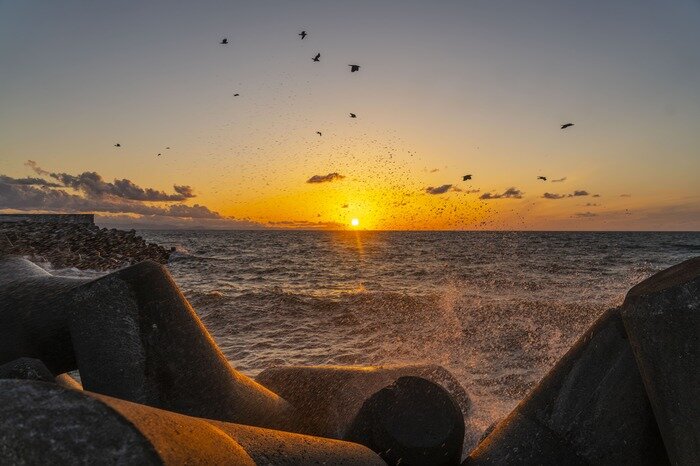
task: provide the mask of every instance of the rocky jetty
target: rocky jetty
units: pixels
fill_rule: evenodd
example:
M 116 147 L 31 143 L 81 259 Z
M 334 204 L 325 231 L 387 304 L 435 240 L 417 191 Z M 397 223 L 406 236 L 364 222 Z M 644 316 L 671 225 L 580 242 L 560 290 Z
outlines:
M 605 312 L 526 398 L 469 453 L 462 450 L 470 404 L 468 395 L 449 372 L 438 366 L 338 367 L 282 367 L 266 369 L 255 381 L 231 367 L 166 269 L 153 261 L 142 262 L 95 279 L 71 279 L 50 274 L 23 258 L 0 253 L 0 464 L 87 464 L 406 465 L 460 465 L 478 465 L 531 464 L 591 464 L 690 465 L 700 456 L 698 333 L 700 321 L 700 258 L 693 259 L 659 273 L 632 289 L 622 307 Z M 78 369 L 82 385 L 64 373 Z
M 14 221 L 12 222 L 0 222 L 0 247 L 8 253 L 27 257 L 34 262 L 49 263 L 55 268 L 74 267 L 80 269 L 103 270 L 111 270 L 134 264 L 146 260 L 150 260 L 160 263 L 167 263 L 171 252 L 156 244 L 148 243 L 133 230 L 126 231 L 114 229 L 100 228 L 96 225 L 87 223 L 59 222 Z

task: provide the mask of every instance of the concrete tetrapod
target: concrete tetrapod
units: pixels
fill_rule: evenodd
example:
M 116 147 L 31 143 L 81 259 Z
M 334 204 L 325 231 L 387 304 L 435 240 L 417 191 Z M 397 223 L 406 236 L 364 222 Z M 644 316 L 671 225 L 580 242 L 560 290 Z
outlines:
M 622 316 L 638 366 L 671 462 L 676 465 L 698 464 L 700 460 L 700 257 L 696 257 L 658 273 L 629 290 L 622 309 Z
M 390 385 L 402 376 L 415 376 L 424 378 L 440 385 L 448 391 L 466 418 L 469 412 L 471 403 L 465 390 L 449 371 L 437 365 L 399 365 L 395 366 L 291 366 L 275 367 L 264 370 L 255 378 L 258 382 L 281 396 L 295 407 L 297 415 L 293 430 L 307 434 L 342 439 L 365 401 L 376 392 Z
M 64 302 L 62 298 L 65 292 L 89 281 L 89 279 L 54 276 L 26 259 L 14 256 L 2 256 L 0 260 L 0 364 L 7 363 L 21 357 L 29 357 L 41 360 L 55 375 L 75 369 L 76 365 L 68 329 Z
M 618 309 L 612 309 L 603 314 L 586 332 L 535 388 L 471 453 L 464 465 L 521 464 L 560 465 L 614 464 L 647 465 L 668 464 L 668 459 L 625 332 Z
M 464 435 L 464 417 L 448 392 L 440 386 L 423 378 L 407 376 L 398 378 L 393 384 L 378 391 L 365 402 L 351 425 L 346 436 L 347 440 L 365 445 L 377 453 L 390 465 L 400 464 L 433 466 L 458 464 L 461 458 Z
M 146 261 L 120 270 L 74 289 L 70 294 L 69 326 L 82 383 L 85 390 L 197 417 L 275 428 L 283 427 L 291 416 L 292 408 L 285 400 L 232 368 L 164 267 L 154 262 Z
M 383 464 L 380 458 L 368 449 L 356 444 L 186 416 L 90 392 L 72 390 L 53 384 L 12 380 L 0 382 L 0 452 L 7 461 L 20 464 L 60 463 L 65 464 L 135 464 L 292 465 L 331 464 L 354 466 Z
M 0 379 L 14 379 L 35 380 L 49 382 L 54 382 L 54 377 L 53 375 L 40 360 L 31 358 L 19 358 L 15 360 L 0 366 Z

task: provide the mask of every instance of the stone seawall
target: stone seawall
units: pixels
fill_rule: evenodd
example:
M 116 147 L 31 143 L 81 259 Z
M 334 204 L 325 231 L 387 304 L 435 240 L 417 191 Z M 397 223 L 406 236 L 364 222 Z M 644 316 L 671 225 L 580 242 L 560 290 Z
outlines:
M 46 223 L 60 223 L 83 224 L 94 224 L 94 214 L 0 214 L 0 223 L 11 222 L 23 222 Z

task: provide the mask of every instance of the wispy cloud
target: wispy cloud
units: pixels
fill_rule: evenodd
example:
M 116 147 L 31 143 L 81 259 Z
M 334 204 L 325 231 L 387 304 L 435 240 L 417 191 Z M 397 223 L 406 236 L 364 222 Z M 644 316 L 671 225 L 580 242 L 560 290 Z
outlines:
M 563 178 L 555 179 L 554 179 L 550 181 L 554 183 L 563 182 L 567 180 L 567 177 L 561 177 Z
M 346 177 L 335 172 L 324 175 L 315 175 L 310 178 L 305 182 L 315 184 L 313 183 L 318 183 L 331 182 L 344 179 Z
M 631 194 L 621 194 L 620 197 L 627 198 L 631 197 Z
M 24 165 L 28 167 L 37 174 L 42 175 L 48 175 L 51 173 L 48 171 L 44 170 L 40 167 L 38 166 L 37 162 L 36 162 L 32 160 L 27 160 Z
M 498 194 L 494 194 L 489 192 L 482 194 L 479 198 L 483 200 L 500 199 L 521 199 L 524 193 L 515 187 L 511 187 L 502 193 Z
M 436 187 L 428 186 L 430 187 L 425 188 L 425 192 L 428 194 L 437 195 L 446 193 L 453 189 L 453 185 L 451 184 L 446 184 Z
M 315 222 L 300 220 L 288 220 L 284 221 L 271 221 L 267 223 L 273 228 L 292 229 L 344 229 L 346 225 L 336 222 L 320 222 L 322 221 Z
M 48 181 L 46 179 L 33 177 L 18 178 L 14 178 L 4 175 L 0 175 L 0 183 L 10 184 L 15 185 L 36 186 L 53 187 L 60 187 L 61 185 L 57 183 Z
M 545 192 L 542 197 L 542 198 L 546 199 L 555 200 L 566 198 L 577 197 L 588 196 L 589 192 L 585 190 L 576 190 L 572 193 L 568 194 L 561 194 Z
M 598 216 L 598 214 L 587 211 L 587 212 L 574 213 L 574 217 L 583 218 L 590 218 Z

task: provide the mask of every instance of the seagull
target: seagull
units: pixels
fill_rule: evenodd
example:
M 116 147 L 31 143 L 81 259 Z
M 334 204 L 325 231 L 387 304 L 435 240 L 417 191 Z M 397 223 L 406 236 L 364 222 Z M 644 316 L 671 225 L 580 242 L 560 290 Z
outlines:
M 562 130 L 572 126 L 574 126 L 574 124 L 572 123 L 564 123 L 566 124 L 562 124 L 561 127 Z
M 316 133 L 320 136 L 322 136 L 322 132 L 318 131 Z
M 228 44 L 228 40 L 227 38 L 223 38 L 220 43 L 222 45 L 226 45 Z
M 354 72 L 359 71 L 360 67 L 359 65 L 347 65 L 351 67 L 351 72 Z
M 311 59 L 315 62 L 321 61 L 320 60 L 320 58 L 321 54 L 319 53 L 314 57 Z
M 236 97 L 240 95 L 239 93 L 236 93 L 232 96 Z
M 161 153 L 158 153 L 157 156 L 161 156 Z
M 352 113 L 349 114 L 351 118 L 356 118 L 356 114 Z
M 306 31 L 303 31 L 297 35 L 301 36 L 301 40 L 303 40 L 307 35 Z
M 540 180 L 547 181 L 547 177 L 545 176 L 538 176 L 537 179 Z
M 472 179 L 472 175 L 470 174 L 466 175 L 463 176 L 463 181 L 471 180 Z
M 121 147 L 121 144 L 120 143 L 116 143 L 115 145 L 114 143 L 114 147 Z

